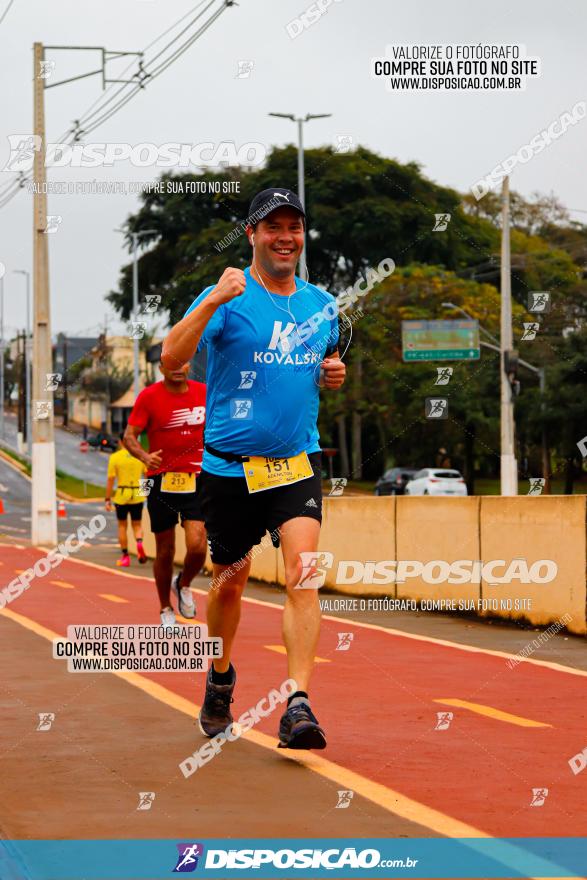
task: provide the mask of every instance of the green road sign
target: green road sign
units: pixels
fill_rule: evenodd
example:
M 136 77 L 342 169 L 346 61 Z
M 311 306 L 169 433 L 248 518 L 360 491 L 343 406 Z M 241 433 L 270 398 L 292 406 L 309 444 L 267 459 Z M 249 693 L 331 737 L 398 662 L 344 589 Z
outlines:
M 480 359 L 479 326 L 477 320 L 433 320 L 429 321 L 405 320 L 402 324 L 402 356 L 404 362 L 420 361 L 475 360 Z

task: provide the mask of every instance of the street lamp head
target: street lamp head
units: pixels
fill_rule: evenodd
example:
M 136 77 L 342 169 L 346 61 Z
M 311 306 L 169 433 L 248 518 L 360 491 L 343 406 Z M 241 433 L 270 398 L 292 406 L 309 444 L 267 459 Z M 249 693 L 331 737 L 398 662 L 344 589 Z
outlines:
M 293 121 L 297 121 L 294 115 L 292 114 L 288 114 L 271 112 L 267 115 L 275 117 L 285 118 L 289 119 Z
M 135 232 L 121 228 L 115 228 L 114 231 L 122 233 L 129 238 L 132 244 L 128 246 L 130 250 L 137 250 L 138 246 L 138 241 L 142 236 L 150 234 L 158 234 L 160 230 L 150 229 L 142 230 Z
M 314 119 L 324 118 L 328 118 L 332 116 L 334 114 L 327 113 L 329 114 L 307 114 L 304 121 L 308 121 Z

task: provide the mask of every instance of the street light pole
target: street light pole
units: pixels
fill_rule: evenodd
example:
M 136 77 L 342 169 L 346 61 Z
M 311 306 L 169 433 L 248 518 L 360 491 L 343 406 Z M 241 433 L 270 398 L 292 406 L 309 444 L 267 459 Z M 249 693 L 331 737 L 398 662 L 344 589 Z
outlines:
M 475 319 L 467 312 L 463 308 L 456 305 L 450 302 L 443 302 L 441 305 L 446 308 L 448 308 L 459 312 L 463 315 L 469 320 L 473 321 L 477 319 Z M 499 346 L 499 340 L 488 331 L 479 323 L 479 331 L 487 336 L 495 345 Z
M 303 133 L 303 120 L 299 117 L 297 121 L 298 129 L 298 195 L 305 211 L 305 179 L 304 156 Z M 304 280 L 308 280 L 308 275 L 306 255 L 306 230 L 304 225 L 303 247 L 300 259 L 300 277 Z
M 24 347 L 25 371 L 25 413 L 27 444 L 27 454 L 31 459 L 32 451 L 31 414 L 31 369 L 30 346 L 30 273 L 26 270 L 14 270 L 14 274 L 23 274 L 26 278 L 26 337 Z
M 502 186 L 502 229 L 501 252 L 501 317 L 500 340 L 501 355 L 500 360 L 501 438 L 501 464 L 500 471 L 502 496 L 514 496 L 518 494 L 518 484 L 517 463 L 515 455 L 513 388 L 506 370 L 506 358 L 513 348 L 512 311 L 511 306 L 511 276 L 509 178 L 505 176 Z
M 305 180 L 304 157 L 303 134 L 303 124 L 313 119 L 332 117 L 332 114 L 308 114 L 304 117 L 296 117 L 292 114 L 274 113 L 268 113 L 271 116 L 290 119 L 296 123 L 298 128 L 298 161 L 297 165 L 298 175 L 298 196 L 305 210 Z M 303 247 L 299 262 L 299 276 L 303 281 L 308 279 L 306 256 L 306 231 L 304 228 Z
M 130 235 L 132 242 L 132 256 L 133 260 L 132 279 L 133 308 L 132 316 L 136 322 L 138 315 L 138 242 L 141 236 L 149 234 L 156 234 L 159 230 L 151 229 L 141 230 L 137 232 L 130 232 L 125 229 L 116 228 L 114 231 L 120 232 L 126 235 Z M 133 342 L 134 380 L 133 386 L 135 401 L 139 393 L 139 338 L 134 335 Z

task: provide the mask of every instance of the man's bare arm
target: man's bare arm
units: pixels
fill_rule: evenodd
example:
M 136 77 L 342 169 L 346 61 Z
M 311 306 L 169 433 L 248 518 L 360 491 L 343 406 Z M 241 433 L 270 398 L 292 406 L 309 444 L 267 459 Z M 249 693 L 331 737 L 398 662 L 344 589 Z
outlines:
M 123 440 L 123 444 L 129 453 L 134 457 L 141 461 L 150 470 L 157 469 L 161 464 L 162 459 L 161 454 L 162 450 L 147 453 L 141 445 L 138 439 L 143 430 L 136 425 L 128 424 L 125 430 Z
M 105 496 L 105 502 L 106 510 L 109 511 L 112 509 L 112 503 L 111 503 L 113 487 L 114 487 L 115 477 L 113 476 L 108 476 L 107 480 Z
M 242 294 L 244 290 L 246 282 L 243 270 L 227 267 L 216 286 L 195 309 L 176 324 L 170 331 L 163 344 L 161 362 L 165 368 L 171 370 L 178 369 L 191 360 L 195 353 L 201 337 L 209 321 L 219 306 Z

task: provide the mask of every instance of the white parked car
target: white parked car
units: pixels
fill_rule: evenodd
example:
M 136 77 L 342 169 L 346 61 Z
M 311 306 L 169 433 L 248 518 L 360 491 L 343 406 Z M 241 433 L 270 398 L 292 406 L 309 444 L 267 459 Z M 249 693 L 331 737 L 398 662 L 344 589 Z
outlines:
M 405 495 L 439 495 L 446 496 L 450 495 L 461 496 L 467 496 L 467 487 L 464 479 L 459 471 L 451 469 L 433 468 L 424 468 L 416 473 L 412 479 L 406 484 Z

